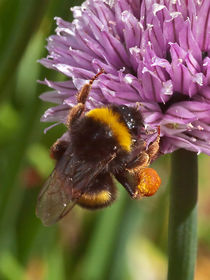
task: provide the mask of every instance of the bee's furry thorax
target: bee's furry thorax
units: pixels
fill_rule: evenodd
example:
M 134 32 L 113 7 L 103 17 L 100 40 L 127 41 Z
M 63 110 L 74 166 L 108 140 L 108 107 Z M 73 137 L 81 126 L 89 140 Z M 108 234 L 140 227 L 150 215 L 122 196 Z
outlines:
M 125 106 L 117 106 L 113 105 L 108 107 L 97 108 L 90 111 L 82 118 L 72 126 L 71 131 L 71 137 L 73 148 L 75 152 L 78 156 L 81 159 L 90 161 L 94 160 L 98 160 L 104 158 L 111 153 L 118 151 L 119 152 L 129 153 L 132 148 L 132 140 L 136 133 L 141 121 L 141 117 L 138 113 L 136 109 Z

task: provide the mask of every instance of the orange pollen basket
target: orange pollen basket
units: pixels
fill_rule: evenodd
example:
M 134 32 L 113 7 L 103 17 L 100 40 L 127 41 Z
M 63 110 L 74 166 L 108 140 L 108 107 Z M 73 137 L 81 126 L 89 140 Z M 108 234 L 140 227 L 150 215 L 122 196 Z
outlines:
M 145 168 L 141 170 L 138 175 L 139 176 L 139 180 L 137 193 L 137 197 L 151 196 L 156 193 L 160 186 L 161 182 L 161 180 L 157 172 L 152 168 Z

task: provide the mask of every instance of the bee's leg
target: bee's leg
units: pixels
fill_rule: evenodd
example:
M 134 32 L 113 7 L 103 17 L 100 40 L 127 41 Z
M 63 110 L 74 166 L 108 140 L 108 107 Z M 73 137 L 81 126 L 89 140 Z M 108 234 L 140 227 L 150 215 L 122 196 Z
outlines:
M 146 167 L 149 165 L 150 158 L 147 152 L 142 152 L 138 155 L 139 156 L 133 159 L 129 162 L 126 165 L 126 169 L 130 170 L 131 171 L 135 169 L 138 169 Z
M 104 73 L 104 69 L 102 69 L 88 82 L 90 83 L 85 84 L 82 88 L 78 93 L 77 98 L 77 102 L 80 103 L 85 104 L 86 101 L 88 97 L 91 87 L 93 83 L 98 77 L 100 75 L 103 73 Z
M 102 69 L 88 82 L 90 83 L 85 84 L 82 88 L 78 93 L 77 96 L 77 100 L 78 104 L 71 109 L 70 110 L 69 115 L 68 115 L 66 124 L 68 128 L 70 128 L 73 122 L 79 118 L 81 116 L 85 109 L 85 104 L 88 97 L 93 83 L 97 77 L 103 73 L 104 73 L 104 70 Z
M 50 157 L 56 160 L 59 160 L 63 155 L 67 148 L 69 144 L 69 142 L 61 140 L 58 139 L 51 147 L 50 150 Z
M 85 108 L 85 103 L 89 94 L 91 86 L 91 84 L 89 83 L 87 84 L 85 84 L 79 92 L 77 96 L 77 102 L 79 103 L 72 108 L 71 108 L 68 115 L 66 124 L 69 129 L 73 123 L 78 119 L 79 119 L 83 112 L 84 112 Z
M 157 157 L 159 150 L 160 134 L 160 127 L 158 127 L 158 135 L 155 141 L 150 144 L 147 151 L 148 155 L 149 155 L 150 161 L 152 161 Z
M 136 170 L 133 172 L 127 170 L 115 175 L 116 178 L 128 192 L 132 199 L 139 199 L 143 197 L 146 197 L 151 196 L 156 193 L 160 186 L 161 182 L 161 180 L 158 174 L 154 169 L 150 168 L 141 168 L 140 170 Z
M 120 172 L 114 175 L 117 180 L 126 190 L 131 197 L 131 198 L 135 198 L 136 194 L 136 187 L 135 189 L 136 182 L 132 181 L 134 182 L 131 181 L 132 177 L 133 176 L 130 176 L 131 173 L 127 170 Z
M 69 133 L 68 132 L 64 134 L 58 139 L 57 140 L 51 147 L 50 150 L 50 154 L 51 158 L 56 159 L 54 160 L 59 160 L 62 156 L 66 150 L 69 145 L 70 141 Z
M 85 84 L 82 88 L 77 94 L 77 100 L 78 104 L 81 103 L 81 104 L 85 104 L 90 92 L 91 87 L 92 83 L 90 85 L 90 81 L 89 83 Z
M 78 119 L 79 119 L 83 112 L 84 112 L 85 108 L 85 103 L 87 99 L 91 88 L 91 84 L 89 83 L 87 84 L 85 84 L 79 92 L 77 96 L 77 101 L 78 103 L 74 107 L 70 109 L 66 124 L 69 129 L 73 123 Z
M 67 119 L 66 124 L 66 125 L 69 129 L 75 121 L 80 118 L 80 117 L 84 111 L 85 109 L 85 105 L 81 103 L 78 103 L 77 105 L 70 109 Z

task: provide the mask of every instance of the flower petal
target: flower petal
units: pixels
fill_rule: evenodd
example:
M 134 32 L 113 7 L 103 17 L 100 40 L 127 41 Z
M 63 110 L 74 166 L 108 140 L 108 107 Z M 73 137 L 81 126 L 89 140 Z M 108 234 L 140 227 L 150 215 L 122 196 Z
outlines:
M 194 28 L 194 35 L 202 51 L 209 51 L 210 49 L 210 38 L 209 34 L 210 26 L 210 1 L 207 0 L 206 2 L 205 0 L 200 4 L 200 8 L 199 10 L 196 19 L 195 17 Z

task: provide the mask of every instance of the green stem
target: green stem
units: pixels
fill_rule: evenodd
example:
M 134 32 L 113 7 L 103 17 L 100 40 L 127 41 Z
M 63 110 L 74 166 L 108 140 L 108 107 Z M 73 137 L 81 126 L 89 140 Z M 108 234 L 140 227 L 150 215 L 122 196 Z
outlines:
M 198 182 L 197 161 L 197 157 L 196 153 L 191 152 L 184 150 L 178 150 L 172 154 L 172 172 L 170 196 L 169 231 L 169 253 L 168 276 L 168 280 L 193 280 L 196 260 L 197 246 L 197 188 Z

